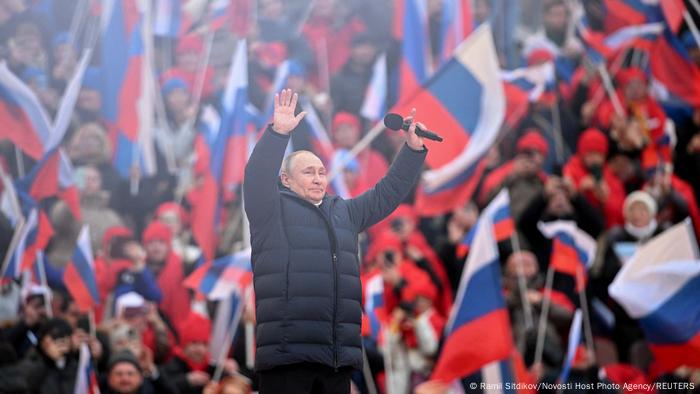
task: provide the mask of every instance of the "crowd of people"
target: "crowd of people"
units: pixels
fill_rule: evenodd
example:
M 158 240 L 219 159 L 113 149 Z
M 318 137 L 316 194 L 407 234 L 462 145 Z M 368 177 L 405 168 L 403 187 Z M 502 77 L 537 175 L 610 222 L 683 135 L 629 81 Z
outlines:
M 609 66 L 619 103 L 607 96 L 599 75 L 585 60 L 583 45 L 573 34 L 572 2 L 561 0 L 529 0 L 520 2 L 523 18 L 537 8 L 542 22 L 520 21 L 513 37 L 525 65 L 536 65 L 565 57 L 573 63 L 572 74 L 541 95 L 488 153 L 485 172 L 470 200 L 439 217 L 425 217 L 414 207 L 412 194 L 390 217 L 367 230 L 360 243 L 363 286 L 379 277 L 383 283 L 381 335 L 374 335 L 372 321 L 362 325 L 368 371 L 353 373 L 353 390 L 366 393 L 370 384 L 383 393 L 442 390 L 426 383 L 441 351 L 441 341 L 464 267 L 463 241 L 493 196 L 505 187 L 509 191 L 518 244 L 499 242 L 503 286 L 514 340 L 533 381 L 555 381 L 564 361 L 569 327 L 580 298 L 566 278 L 556 278 L 541 360 L 535 357 L 538 325 L 527 324 L 523 301 L 517 290 L 520 273 L 526 277 L 527 299 L 538 322 L 553 242 L 538 231 L 538 222 L 569 219 L 598 242 L 585 293 L 590 305 L 595 354 L 580 353 L 570 379 L 585 382 L 691 382 L 700 385 L 700 370 L 655 371 L 653 356 L 638 323 L 607 294 L 610 283 L 638 246 L 689 217 L 700 235 L 700 107 L 682 111 L 667 107 L 652 94 L 652 83 L 642 48 L 628 48 Z M 80 221 L 63 198 L 48 198 L 40 203 L 54 231 L 39 263 L 47 274 L 43 284 L 4 278 L 0 285 L 0 393 L 66 393 L 74 390 L 81 344 L 88 344 L 102 393 L 250 393 L 258 387 L 249 345 L 256 313 L 246 304 L 232 347 L 221 362 L 210 359 L 211 330 L 217 304 L 181 284 L 205 259 L 192 234 L 192 198 L 200 185 L 193 150 L 204 108 L 219 108 L 237 36 L 226 28 L 217 31 L 211 44 L 196 24 L 176 37 L 156 37 L 155 68 L 166 115 L 153 131 L 158 171 L 153 175 L 139 174 L 139 188 L 134 191 L 133 176 L 125 178 L 112 166 L 115 141 L 102 111 L 100 56 L 94 56 L 84 78 L 63 147 L 72 164 L 79 195 Z M 287 59 L 289 68 L 288 87 L 300 93 L 300 101 L 311 105 L 328 131 L 338 158 L 344 158 L 374 124 L 360 113 L 377 55 L 386 53 L 389 70 L 398 69 L 401 45 L 393 35 L 391 17 L 395 1 L 341 0 L 296 1 L 260 0 L 255 3 L 255 22 L 247 29 L 249 103 L 263 113 L 274 86 L 276 70 Z M 10 70 L 30 88 L 51 118 L 57 113 L 61 96 L 77 67 L 81 41 L 69 33 L 78 1 L 0 0 L 0 55 Z M 347 164 L 341 174 L 351 197 L 359 196 L 383 177 L 403 143 L 403 133 L 386 132 Z M 82 224 L 89 226 L 100 305 L 89 314 L 81 312 L 62 279 L 62 270 L 71 259 Z M 223 195 L 214 256 L 225 256 L 247 248 L 241 189 Z M 13 180 L 27 174 L 37 162 L 6 139 L 0 141 L 0 166 Z M 471 1 L 473 25 L 496 19 L 508 2 L 476 0 Z M 426 1 L 431 42 L 439 40 L 442 0 Z M 583 1 L 583 8 L 592 28 L 604 29 L 603 0 Z M 700 67 L 700 48 L 686 28 L 679 33 L 695 67 Z M 9 219 L 0 214 L 0 251 L 8 250 L 14 231 Z M 291 134 L 293 148 L 315 150 L 301 129 Z M 389 92 L 394 91 L 399 78 L 389 78 Z M 211 49 L 208 64 L 200 60 Z M 217 366 L 222 378 L 214 382 Z M 498 53 L 504 65 L 508 54 Z

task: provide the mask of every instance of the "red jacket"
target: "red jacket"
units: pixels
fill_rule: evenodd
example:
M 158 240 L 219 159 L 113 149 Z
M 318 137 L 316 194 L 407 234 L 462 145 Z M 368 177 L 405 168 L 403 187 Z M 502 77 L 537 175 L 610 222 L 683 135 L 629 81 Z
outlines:
M 624 225 L 623 208 L 626 192 L 623 183 L 619 179 L 607 166 L 604 166 L 603 173 L 603 181 L 610 190 L 608 197 L 605 201 L 600 201 L 592 192 L 588 191 L 583 193 L 584 197 L 593 205 L 602 211 L 606 219 L 606 227 L 610 228 L 616 225 Z M 579 155 L 573 155 L 563 170 L 564 176 L 569 177 L 578 189 L 581 182 L 590 173 L 583 163 Z

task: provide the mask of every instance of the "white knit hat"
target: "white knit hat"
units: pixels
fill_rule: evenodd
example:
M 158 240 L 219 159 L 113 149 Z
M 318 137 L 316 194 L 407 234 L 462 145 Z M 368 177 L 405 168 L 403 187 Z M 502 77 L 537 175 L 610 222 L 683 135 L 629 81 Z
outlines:
M 623 209 L 625 214 L 627 213 L 633 203 L 637 202 L 641 202 L 646 206 L 650 213 L 652 217 L 656 215 L 657 211 L 657 204 L 654 198 L 648 193 L 644 191 L 635 191 L 628 195 L 624 202 L 624 206 Z

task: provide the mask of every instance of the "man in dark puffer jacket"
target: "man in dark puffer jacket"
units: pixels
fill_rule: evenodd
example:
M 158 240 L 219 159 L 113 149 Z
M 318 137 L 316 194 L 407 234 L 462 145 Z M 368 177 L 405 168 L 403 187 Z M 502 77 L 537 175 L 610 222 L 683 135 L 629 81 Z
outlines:
M 309 151 L 293 152 L 281 163 L 292 131 L 306 114 L 294 115 L 298 96 L 285 89 L 275 99 L 273 124 L 269 126 L 255 148 L 246 167 L 244 185 L 245 208 L 250 222 L 255 293 L 256 299 L 257 337 L 256 368 L 260 375 L 260 393 L 350 393 L 350 371 L 362 367 L 361 326 L 361 288 L 357 244 L 358 234 L 390 214 L 411 190 L 415 183 L 427 153 L 422 139 L 415 134 L 416 124 L 412 122 L 406 142 L 385 177 L 372 189 L 356 198 L 347 200 L 324 194 L 328 181 L 322 161 Z M 280 178 L 283 188 L 277 185 L 281 166 Z

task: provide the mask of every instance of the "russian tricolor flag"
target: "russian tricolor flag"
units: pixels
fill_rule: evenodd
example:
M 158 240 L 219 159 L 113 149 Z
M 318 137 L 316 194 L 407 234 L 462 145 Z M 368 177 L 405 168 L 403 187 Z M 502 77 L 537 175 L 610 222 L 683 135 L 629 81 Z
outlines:
M 155 4 L 155 15 L 153 23 L 153 31 L 154 35 L 163 37 L 176 38 L 178 37 L 181 27 L 182 11 L 181 0 L 157 0 Z
M 363 117 L 375 122 L 381 120 L 386 111 L 387 101 L 387 79 L 386 54 L 384 53 L 377 58 L 374 65 L 371 79 L 366 91 L 365 97 L 360 112 Z
M 681 366 L 686 365 L 692 368 L 700 368 L 700 287 L 700 254 L 690 220 L 686 220 L 652 239 L 640 247 L 632 258 L 624 265 L 608 289 L 610 294 L 626 311 L 630 317 L 638 320 L 654 355 L 657 369 L 661 371 L 672 371 Z
M 37 160 L 44 154 L 45 146 L 51 133 L 48 116 L 37 98 L 27 85 L 13 74 L 8 68 L 6 62 L 1 62 L 0 67 L 0 122 L 4 125 L 0 130 L 0 140 L 8 139 L 22 151 L 33 159 Z
M 663 17 L 663 13 L 659 4 L 661 2 L 639 0 L 603 0 L 603 15 L 605 15 L 605 31 L 611 33 L 627 26 L 634 25 L 641 25 L 661 21 Z M 667 2 L 670 0 L 664 0 L 662 2 Z
M 36 165 L 32 169 L 28 175 L 18 181 L 18 188 L 33 199 L 32 204 L 47 198 L 57 196 L 66 202 L 76 220 L 81 220 L 78 192 L 73 180 L 73 171 L 70 161 L 59 146 L 68 128 L 78 95 L 84 73 L 91 57 L 91 50 L 86 50 L 81 59 L 74 75 L 68 85 L 60 104 L 56 119 L 47 138 L 43 143 L 43 154 Z
M 107 124 L 114 150 L 113 164 L 122 177 L 129 178 L 134 167 L 138 167 L 143 175 L 152 176 L 156 171 L 154 147 L 150 135 L 153 124 L 153 116 L 152 77 L 152 68 L 149 68 L 150 56 L 146 51 L 152 48 L 143 38 L 148 35 L 144 33 L 143 13 L 136 0 L 127 0 L 121 1 L 107 0 L 103 6 L 101 39 L 102 45 L 101 59 L 103 80 L 102 93 L 102 114 Z M 151 30 L 149 25 L 146 30 Z
M 79 361 L 74 390 L 74 394 L 99 394 L 100 391 L 94 367 L 92 363 L 92 358 L 88 343 L 82 343 L 80 346 Z
M 226 87 L 221 100 L 221 117 L 219 118 L 210 108 L 200 124 L 200 132 L 195 141 L 195 149 L 197 157 L 195 168 L 201 181 L 199 186 L 189 192 L 188 199 L 192 206 L 192 230 L 194 238 L 202 250 L 206 259 L 213 259 L 220 208 L 222 199 L 231 199 L 242 182 L 243 173 L 248 156 L 248 128 L 249 117 L 246 107 L 248 103 L 247 88 L 248 75 L 247 68 L 247 46 L 245 40 L 240 40 L 233 56 Z
M 274 110 L 274 95 L 287 86 L 287 81 L 290 74 L 290 60 L 286 60 L 278 66 L 276 71 L 272 89 L 271 88 L 270 93 L 265 102 L 263 110 L 257 122 L 257 126 L 262 132 L 267 125 L 267 124 L 272 122 Z
M 16 244 L 10 249 L 5 257 L 5 263 L 2 272 L 2 278 L 19 278 L 22 272 L 31 270 L 34 266 L 37 252 L 43 250 L 47 245 L 54 233 L 48 218 L 41 210 L 34 208 L 28 214 L 25 222 L 20 220 L 19 225 L 16 229 Z
M 396 37 L 402 42 L 402 56 L 399 65 L 399 89 L 397 102 L 401 102 L 412 97 L 417 93 L 430 76 L 430 38 L 428 24 L 428 17 L 427 0 L 400 0 L 398 6 L 403 6 L 401 23 L 403 27 L 401 37 Z
M 582 333 L 582 311 L 578 308 L 574 314 L 574 315 L 569 332 L 568 340 L 567 351 L 562 369 L 558 379 L 558 383 L 566 383 L 568 380 L 570 372 L 581 343 Z
M 216 313 L 212 326 L 209 347 L 210 362 L 213 364 L 219 363 L 223 356 L 228 355 L 229 348 L 235 336 L 240 320 L 244 306 L 244 300 L 242 296 L 246 289 L 240 292 L 237 290 L 220 300 L 217 306 Z
M 587 281 L 588 270 L 595 257 L 596 251 L 596 241 L 589 235 L 578 227 L 574 221 L 557 220 L 550 222 L 538 222 L 538 228 L 543 235 L 552 240 L 552 249 L 550 261 L 552 268 L 556 271 L 575 278 L 576 284 L 576 291 L 580 292 L 585 288 Z
M 380 316 L 384 310 L 384 289 L 383 278 L 381 274 L 377 273 L 369 278 L 365 286 L 364 305 L 364 311 L 369 321 L 370 335 L 375 341 L 379 340 L 380 333 L 382 328 L 382 319 Z
M 64 151 L 60 148 L 56 148 L 46 154 L 32 169 L 26 176 L 17 182 L 18 189 L 30 196 L 36 202 L 51 197 L 56 196 L 65 201 L 72 213 L 75 219 L 79 221 L 81 216 L 78 191 L 75 185 L 72 166 Z
M 66 265 L 63 278 L 66 286 L 81 312 L 87 312 L 100 303 L 99 295 L 96 282 L 93 255 L 91 248 L 88 225 L 84 225 L 78 237 L 76 247 L 70 262 Z
M 537 102 L 544 92 L 556 90 L 555 66 L 553 62 L 547 62 L 539 64 L 507 71 L 503 71 L 501 75 L 503 80 L 517 87 L 527 93 L 530 102 Z
M 229 256 L 222 257 L 212 261 L 207 262 L 195 270 L 183 283 L 184 286 L 198 291 L 205 295 L 208 299 L 215 300 L 221 299 L 229 296 L 232 292 L 237 291 L 242 294 L 244 289 L 252 282 L 251 255 L 251 250 L 247 249 Z
M 498 249 L 494 234 L 494 216 L 503 201 L 509 201 L 507 191 L 503 190 L 497 197 L 481 214 L 471 250 L 465 265 L 456 299 L 451 311 L 446 329 L 443 350 L 439 357 L 431 378 L 447 382 L 472 374 L 491 362 L 506 359 L 511 355 L 513 345 L 509 319 L 502 291 Z
M 650 67 L 655 83 L 661 86 L 670 96 L 663 101 L 673 98 L 692 108 L 700 106 L 700 70 L 691 60 L 687 50 L 681 41 L 670 29 L 666 28 L 653 45 L 650 54 Z
M 0 178 L 2 185 L 2 191 L 0 194 L 0 211 L 10 223 L 13 228 L 17 228 L 18 225 L 23 218 L 23 215 L 18 198 L 17 192 L 14 184 L 10 178 L 0 166 Z
M 493 234 L 496 242 L 502 242 L 510 239 L 515 231 L 515 225 L 510 212 L 509 200 L 507 194 L 500 193 L 492 200 L 491 204 L 494 204 L 493 223 Z M 468 252 L 474 240 L 475 235 L 478 230 L 479 223 L 476 223 L 465 236 L 457 247 L 458 256 L 465 256 Z
M 442 4 L 441 39 L 439 41 L 440 48 L 436 51 L 439 55 L 439 64 L 441 65 L 451 58 L 458 45 L 472 32 L 471 0 L 444 0 Z
M 395 112 L 406 113 L 413 107 L 418 109 L 417 117 L 445 138 L 445 143 L 424 142 L 432 152 L 425 161 L 430 169 L 423 174 L 423 187 L 417 195 L 417 209 L 424 215 L 435 215 L 445 213 L 467 201 L 471 196 L 485 165 L 481 160 L 495 141 L 503 121 L 506 107 L 503 87 L 500 77 L 500 69 L 489 25 L 484 24 L 459 46 L 452 59 L 441 68 L 415 97 L 398 106 Z
M 532 377 L 529 373 L 520 354 L 514 347 L 509 358 L 503 360 L 491 362 L 482 367 L 478 372 L 462 380 L 461 388 L 467 393 L 508 394 L 535 394 L 537 385 Z

